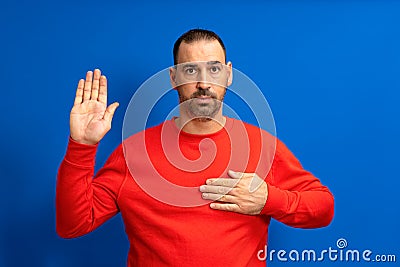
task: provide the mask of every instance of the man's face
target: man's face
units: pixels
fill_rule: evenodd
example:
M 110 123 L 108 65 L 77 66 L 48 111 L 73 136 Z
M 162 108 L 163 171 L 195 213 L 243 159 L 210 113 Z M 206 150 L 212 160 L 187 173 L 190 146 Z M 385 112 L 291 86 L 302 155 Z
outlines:
M 189 44 L 184 42 L 181 43 L 177 57 L 178 64 L 175 68 L 171 68 L 171 82 L 178 92 L 180 102 L 185 111 L 188 112 L 191 117 L 199 119 L 211 120 L 221 109 L 221 105 L 226 92 L 226 87 L 230 85 L 231 62 L 225 65 L 225 55 L 221 46 L 217 40 L 209 41 L 201 40 Z

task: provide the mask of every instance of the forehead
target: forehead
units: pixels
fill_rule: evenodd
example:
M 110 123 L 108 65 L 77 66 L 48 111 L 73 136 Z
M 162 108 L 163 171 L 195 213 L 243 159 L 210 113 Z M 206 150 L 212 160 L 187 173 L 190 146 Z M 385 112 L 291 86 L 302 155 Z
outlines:
M 187 62 L 200 61 L 216 61 L 225 62 L 225 55 L 223 49 L 217 40 L 200 40 L 202 41 L 197 41 L 189 43 L 183 42 L 180 44 L 178 52 L 177 59 L 178 64 Z

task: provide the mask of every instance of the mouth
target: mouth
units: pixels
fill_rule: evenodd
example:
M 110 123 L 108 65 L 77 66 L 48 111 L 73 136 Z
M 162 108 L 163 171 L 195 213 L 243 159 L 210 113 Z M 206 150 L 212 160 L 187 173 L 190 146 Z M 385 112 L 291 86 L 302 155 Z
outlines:
M 196 101 L 197 102 L 204 103 L 208 103 L 208 102 L 212 101 L 213 98 L 211 96 L 207 96 L 201 95 L 203 96 L 198 96 L 194 98 Z

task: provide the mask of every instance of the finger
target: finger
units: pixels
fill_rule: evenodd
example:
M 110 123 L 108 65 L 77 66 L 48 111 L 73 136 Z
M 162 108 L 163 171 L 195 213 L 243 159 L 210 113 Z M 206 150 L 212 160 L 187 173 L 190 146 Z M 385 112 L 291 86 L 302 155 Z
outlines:
M 83 92 L 84 86 L 84 79 L 80 79 L 78 83 L 77 90 L 76 89 L 76 94 L 74 102 L 74 105 L 77 105 L 82 103 Z
M 93 75 L 92 71 L 88 71 L 86 75 L 86 79 L 85 82 L 83 96 L 83 101 L 89 100 L 90 98 L 92 86 L 92 81 Z
M 239 206 L 237 204 L 225 203 L 211 203 L 210 206 L 212 209 L 224 211 L 228 211 L 241 213 Z
M 236 199 L 234 196 L 222 194 L 206 193 L 202 193 L 202 198 L 206 200 L 218 201 L 231 203 L 235 203 L 235 199 Z
M 91 92 L 91 98 L 89 99 L 97 101 L 98 100 L 99 90 L 100 79 L 101 75 L 101 71 L 99 69 L 95 69 L 94 72 L 93 78 L 93 82 Z
M 231 178 L 239 179 L 244 177 L 247 173 L 240 172 L 236 172 L 231 170 L 230 170 L 229 169 L 228 174 Z
M 104 115 L 104 120 L 105 120 L 111 123 L 112 121 L 112 119 L 116 109 L 119 105 L 119 104 L 120 103 L 116 102 L 114 103 L 107 107 L 107 108 Z
M 225 194 L 227 194 L 234 188 L 230 187 L 218 186 L 207 185 L 204 185 L 200 186 L 200 192 L 207 193 Z
M 106 105 L 107 103 L 107 80 L 106 76 L 102 75 L 100 78 L 99 85 L 99 91 L 98 100 L 102 103 Z
M 240 181 L 239 179 L 223 178 L 217 178 L 215 179 L 208 179 L 206 182 L 207 185 L 226 186 L 224 187 L 235 187 L 238 182 Z

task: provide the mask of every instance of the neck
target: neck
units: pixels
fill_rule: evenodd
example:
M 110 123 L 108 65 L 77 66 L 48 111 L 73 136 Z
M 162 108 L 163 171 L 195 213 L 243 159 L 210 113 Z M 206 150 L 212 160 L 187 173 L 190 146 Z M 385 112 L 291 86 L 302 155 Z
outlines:
M 181 111 L 181 116 L 175 119 L 176 124 L 179 129 L 187 133 L 194 134 L 209 134 L 214 133 L 220 130 L 224 127 L 226 120 L 221 111 L 213 118 L 208 120 L 204 119 L 193 119 L 184 115 L 187 115 Z

